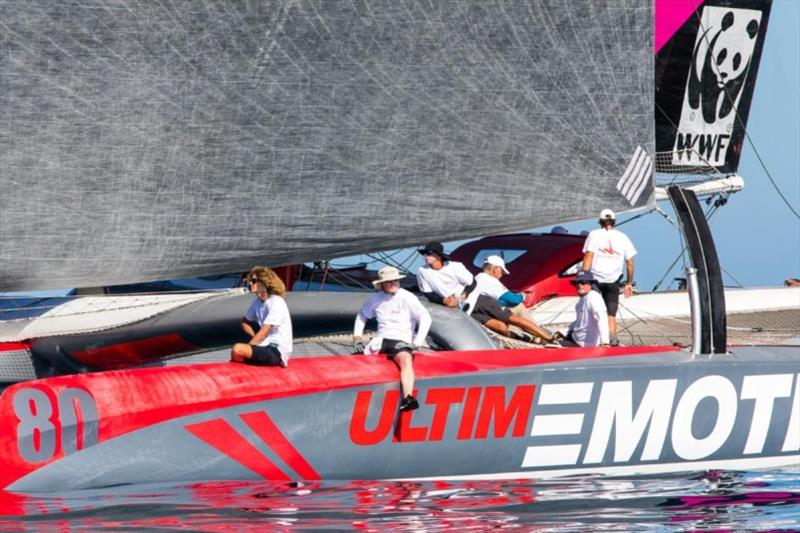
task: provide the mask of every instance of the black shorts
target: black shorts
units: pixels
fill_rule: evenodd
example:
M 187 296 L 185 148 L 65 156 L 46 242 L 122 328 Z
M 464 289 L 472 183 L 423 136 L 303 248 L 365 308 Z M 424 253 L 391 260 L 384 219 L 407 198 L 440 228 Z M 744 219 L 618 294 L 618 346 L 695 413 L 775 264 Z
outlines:
M 621 285 L 618 280 L 615 282 L 607 283 L 597 282 L 597 289 L 600 293 L 606 305 L 608 316 L 613 317 L 617 314 L 620 290 Z
M 413 349 L 412 345 L 404 341 L 389 339 L 383 339 L 381 346 L 380 353 L 386 354 L 387 359 L 393 359 L 398 353 L 403 352 L 409 353 L 414 357 Z
M 260 366 L 285 366 L 278 348 L 276 344 L 270 344 L 266 346 L 252 346 L 252 357 L 246 361 L 249 364 Z
M 496 319 L 506 323 L 513 313 L 510 310 L 501 306 L 495 298 L 482 294 L 477 298 L 474 309 L 471 316 L 483 325 L 490 319 Z

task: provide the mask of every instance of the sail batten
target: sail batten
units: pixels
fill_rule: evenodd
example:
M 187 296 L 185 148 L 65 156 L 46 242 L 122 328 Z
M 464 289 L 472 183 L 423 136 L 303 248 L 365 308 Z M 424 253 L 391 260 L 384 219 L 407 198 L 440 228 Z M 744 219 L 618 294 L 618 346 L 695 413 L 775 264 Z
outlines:
M 244 3 L 218 1 L 123 4 L 108 0 L 6 0 L 0 13 L 0 107 L 0 290 L 96 286 L 246 270 L 255 263 L 281 265 L 414 245 L 429 239 L 453 240 L 586 218 L 607 207 L 620 211 L 641 207 L 653 198 L 652 172 L 640 165 L 627 197 L 616 188 L 638 150 L 654 154 L 653 107 L 652 5 L 638 0 L 559 2 L 550 0 L 465 2 L 263 0 Z

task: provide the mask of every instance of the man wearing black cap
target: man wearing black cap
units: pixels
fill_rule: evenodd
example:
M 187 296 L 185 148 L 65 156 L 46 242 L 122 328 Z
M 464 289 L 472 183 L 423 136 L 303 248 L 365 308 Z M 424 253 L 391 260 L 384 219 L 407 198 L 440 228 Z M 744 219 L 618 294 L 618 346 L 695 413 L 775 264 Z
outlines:
M 579 299 L 575 307 L 576 320 L 570 325 L 568 333 L 565 339 L 566 343 L 584 347 L 608 346 L 609 342 L 609 336 L 608 317 L 605 304 L 600 294 L 592 289 L 592 285 L 595 280 L 590 271 L 579 271 L 575 278 L 571 283 L 575 285 Z
M 417 276 L 417 281 L 420 291 L 429 301 L 442 304 L 452 308 L 458 307 L 463 298 L 464 290 L 474 284 L 474 277 L 461 262 L 451 261 L 448 255 L 444 253 L 441 242 L 431 241 L 417 251 L 423 255 L 426 264 L 418 269 Z

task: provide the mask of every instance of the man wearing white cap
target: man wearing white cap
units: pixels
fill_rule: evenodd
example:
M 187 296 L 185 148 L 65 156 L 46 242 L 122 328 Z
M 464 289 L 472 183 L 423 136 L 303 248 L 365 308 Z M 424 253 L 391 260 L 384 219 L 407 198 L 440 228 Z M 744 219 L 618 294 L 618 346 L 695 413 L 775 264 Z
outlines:
M 591 272 L 607 307 L 610 338 L 612 345 L 618 345 L 616 317 L 623 272 L 626 267 L 627 278 L 624 284 L 624 296 L 628 299 L 632 294 L 634 267 L 633 258 L 637 252 L 630 239 L 623 233 L 615 228 L 615 213 L 609 209 L 605 209 L 600 212 L 599 220 L 600 228 L 590 232 L 583 247 L 584 256 L 582 266 L 582 270 Z
M 388 266 L 381 269 L 373 285 L 378 291 L 370 297 L 362 307 L 355 320 L 353 339 L 355 349 L 369 355 L 382 353 L 399 368 L 403 398 L 399 407 L 401 411 L 418 409 L 419 404 L 413 394 L 414 386 L 413 355 L 414 345 L 419 346 L 424 345 L 432 321 L 429 313 L 414 294 L 400 287 L 399 280 L 405 277 L 394 267 Z M 378 325 L 377 333 L 365 348 L 361 340 L 367 320 L 376 318 Z
M 512 307 L 522 303 L 524 296 L 508 290 L 500 280 L 503 275 L 509 273 L 502 258 L 496 255 L 491 255 L 484 260 L 483 271 L 475 276 L 475 287 L 469 294 L 466 300 L 465 311 L 486 327 L 505 336 L 516 337 L 507 326 L 512 325 L 519 327 L 527 333 L 542 339 L 547 342 L 553 342 L 557 340 L 554 336 L 527 318 L 515 315 L 506 306 Z M 520 340 L 533 341 L 532 337 L 526 335 Z

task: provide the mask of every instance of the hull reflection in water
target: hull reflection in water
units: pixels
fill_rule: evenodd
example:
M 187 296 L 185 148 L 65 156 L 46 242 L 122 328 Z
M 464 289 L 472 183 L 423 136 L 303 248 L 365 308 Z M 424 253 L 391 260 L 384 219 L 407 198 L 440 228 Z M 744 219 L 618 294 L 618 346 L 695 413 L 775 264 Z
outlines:
M 592 529 L 726 529 L 783 529 L 796 527 L 800 501 L 800 476 L 796 472 L 746 473 L 714 471 L 696 475 L 615 478 L 587 477 L 540 481 L 525 480 L 481 481 L 452 483 L 439 481 L 413 482 L 361 481 L 321 482 L 214 482 L 179 485 L 151 484 L 68 492 L 57 496 L 18 496 L 5 493 L 0 499 L 0 529 L 38 527 L 193 529 L 207 531 L 314 528 L 351 528 L 369 530 L 463 528 L 467 529 L 551 527 L 578 531 Z

